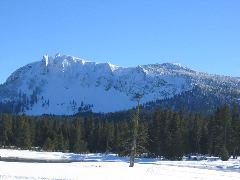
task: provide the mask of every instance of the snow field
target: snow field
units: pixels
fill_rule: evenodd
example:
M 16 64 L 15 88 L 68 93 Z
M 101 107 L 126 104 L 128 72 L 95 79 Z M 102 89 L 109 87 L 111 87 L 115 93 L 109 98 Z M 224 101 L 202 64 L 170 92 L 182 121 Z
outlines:
M 190 180 L 195 179 L 202 180 L 200 179 L 209 180 L 221 180 L 232 179 L 230 180 L 240 179 L 240 164 L 239 160 L 234 160 L 232 159 L 226 162 L 220 160 L 214 161 L 161 161 L 157 159 L 153 159 L 147 158 L 137 159 L 137 162 L 133 168 L 129 168 L 128 158 L 124 157 L 119 157 L 114 154 L 79 154 L 55 152 L 40 152 L 24 150 L 16 150 L 0 149 L 0 157 L 14 157 L 30 159 L 43 159 L 56 160 L 63 159 L 79 161 L 80 162 L 66 163 L 34 163 L 12 162 L 8 162 L 0 161 L 0 179 L 32 179 L 51 180 L 61 179 L 68 180 L 89 179 L 108 180 L 112 179 L 117 180 L 129 179 L 144 180 L 167 179 L 171 180 L 176 179 Z

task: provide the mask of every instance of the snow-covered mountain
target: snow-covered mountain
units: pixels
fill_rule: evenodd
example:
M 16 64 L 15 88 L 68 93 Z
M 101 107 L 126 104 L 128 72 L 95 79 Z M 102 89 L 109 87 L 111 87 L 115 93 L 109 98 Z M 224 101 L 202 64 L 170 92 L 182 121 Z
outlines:
M 182 103 L 181 106 L 194 107 L 200 97 L 201 101 L 196 107 L 205 107 L 208 109 L 223 103 L 237 101 L 240 97 L 240 78 L 229 77 L 225 76 L 211 75 L 194 71 L 178 64 L 169 63 L 144 65 L 126 68 L 117 66 L 110 63 L 99 63 L 86 61 L 75 57 L 57 54 L 55 57 L 44 56 L 41 61 L 29 64 L 15 71 L 7 80 L 4 84 L 0 85 L 0 108 L 2 112 L 10 112 L 33 115 L 49 114 L 68 115 L 86 111 L 101 112 L 113 112 L 122 110 L 126 110 L 137 105 L 136 95 L 142 95 L 141 102 L 147 106 L 162 105 L 174 107 Z

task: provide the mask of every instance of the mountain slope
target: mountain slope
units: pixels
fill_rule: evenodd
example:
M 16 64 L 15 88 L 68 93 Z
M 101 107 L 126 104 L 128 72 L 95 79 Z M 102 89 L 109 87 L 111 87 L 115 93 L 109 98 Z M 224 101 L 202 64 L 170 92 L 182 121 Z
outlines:
M 169 63 L 145 65 L 134 67 L 125 68 L 116 66 L 109 63 L 102 63 L 90 62 L 74 57 L 65 55 L 61 56 L 58 53 L 54 58 L 46 56 L 40 61 L 29 64 L 15 71 L 0 88 L 0 108 L 2 112 L 6 112 L 23 113 L 31 115 L 49 114 L 68 115 L 86 111 L 101 112 L 111 112 L 129 109 L 136 105 L 136 94 L 142 94 L 141 103 L 153 107 L 157 105 L 161 105 L 174 107 L 178 104 L 186 105 L 186 98 L 179 98 L 189 94 L 188 101 L 190 108 L 195 105 L 209 109 L 213 108 L 220 98 L 222 103 L 236 101 L 240 96 L 240 79 L 231 77 L 212 75 L 197 72 L 177 64 L 173 64 Z M 208 97 L 214 98 L 213 102 L 214 106 L 208 107 L 208 98 L 200 104 L 194 103 L 192 105 L 190 101 L 196 99 L 198 94 Z M 183 101 L 173 102 L 177 99 L 183 99 Z M 199 93 L 193 93 L 198 89 Z

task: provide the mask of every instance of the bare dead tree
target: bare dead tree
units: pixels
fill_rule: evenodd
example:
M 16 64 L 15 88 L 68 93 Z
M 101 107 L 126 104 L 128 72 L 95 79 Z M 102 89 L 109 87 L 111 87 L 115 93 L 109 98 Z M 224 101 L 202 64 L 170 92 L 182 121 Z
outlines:
M 134 165 L 137 149 L 137 144 L 138 128 L 139 119 L 140 109 L 140 100 L 141 96 L 139 95 L 137 96 L 138 100 L 138 105 L 136 114 L 133 117 L 133 137 L 131 149 L 130 158 L 130 163 L 129 167 L 133 167 Z

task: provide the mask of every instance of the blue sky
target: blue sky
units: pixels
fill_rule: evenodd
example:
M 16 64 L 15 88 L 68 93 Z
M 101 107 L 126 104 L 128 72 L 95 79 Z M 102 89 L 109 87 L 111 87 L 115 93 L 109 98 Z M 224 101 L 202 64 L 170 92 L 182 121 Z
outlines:
M 34 61 L 41 60 L 43 54 L 47 53 L 54 56 L 57 52 L 75 56 L 98 62 L 108 61 L 121 66 L 134 66 L 138 64 L 144 64 L 170 62 L 177 62 L 196 70 L 217 74 L 221 74 L 235 76 L 240 76 L 240 0 L 234 0 L 117 0 L 20 0 L 0 0 L 0 83 L 4 82 L 11 73 L 18 68 L 26 64 Z

